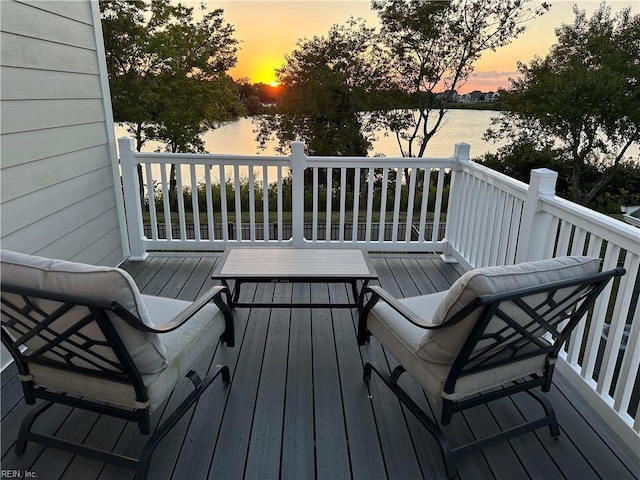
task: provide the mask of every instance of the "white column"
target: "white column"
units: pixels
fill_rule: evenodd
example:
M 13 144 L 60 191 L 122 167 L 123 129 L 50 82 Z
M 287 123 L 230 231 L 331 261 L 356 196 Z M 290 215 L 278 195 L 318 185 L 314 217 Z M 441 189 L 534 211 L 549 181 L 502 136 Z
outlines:
M 127 228 L 130 252 L 130 260 L 141 261 L 145 259 L 148 255 L 145 248 L 142 212 L 138 179 L 138 173 L 133 153 L 134 151 L 134 139 L 127 137 L 118 138 L 118 144 L 121 165 Z
M 463 163 L 468 162 L 470 157 L 470 145 L 466 143 L 456 143 L 454 153 L 455 163 L 451 172 L 451 179 L 449 193 L 446 223 L 444 243 L 443 247 L 444 251 L 440 258 L 447 263 L 457 263 L 457 259 L 452 254 L 453 248 L 452 243 L 457 243 L 457 234 L 456 227 L 459 213 L 461 196 L 460 186 L 460 182 L 456 180 L 458 173 L 462 168 Z
M 518 239 L 516 257 L 516 263 L 543 259 L 545 255 L 545 245 L 552 219 L 551 215 L 542 212 L 540 200 L 543 197 L 555 197 L 555 189 L 558 173 L 549 169 L 543 168 L 531 171 L 528 193 L 525 201 Z
M 292 151 L 291 158 L 292 180 L 292 246 L 299 248 L 304 246 L 304 173 L 306 166 L 306 156 L 304 152 L 304 142 L 294 142 L 291 147 Z

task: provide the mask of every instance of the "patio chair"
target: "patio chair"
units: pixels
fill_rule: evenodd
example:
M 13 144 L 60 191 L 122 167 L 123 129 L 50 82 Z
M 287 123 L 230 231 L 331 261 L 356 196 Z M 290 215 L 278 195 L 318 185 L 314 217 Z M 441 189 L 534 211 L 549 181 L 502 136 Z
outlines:
M 230 383 L 229 367 L 218 365 L 202 380 L 192 368 L 201 357 L 214 349 L 219 340 L 233 347 L 234 339 L 232 314 L 225 301 L 229 300 L 227 287 L 214 287 L 193 302 L 141 295 L 132 278 L 124 270 L 43 258 L 2 250 L 0 254 L 1 277 L 1 309 L 2 341 L 15 360 L 27 405 L 43 399 L 23 420 L 16 440 L 15 453 L 22 456 L 31 441 L 136 471 L 136 479 L 145 478 L 153 450 L 219 374 L 224 384 Z M 150 414 L 166 400 L 185 375 L 195 387 L 166 420 L 150 435 L 137 459 L 31 431 L 35 420 L 50 407 L 58 403 L 138 423 L 141 434 L 151 434 Z
M 587 257 L 563 257 L 503 267 L 489 267 L 472 270 L 461 276 L 448 291 L 398 300 L 378 286 L 367 287 L 359 319 L 358 343 L 363 346 L 372 334 L 400 364 L 389 374 L 373 363 L 365 363 L 364 380 L 369 383 L 372 371 L 376 373 L 436 439 L 443 456 L 447 475 L 451 478 L 457 474 L 455 458 L 467 451 L 478 450 L 546 425 L 554 438 L 559 436 L 559 427 L 551 404 L 535 387 L 546 393 L 550 389 L 556 360 L 561 347 L 573 329 L 586 314 L 611 278 L 626 274 L 622 268 L 599 273 L 600 259 Z M 546 416 L 454 448 L 440 426 L 448 426 L 454 413 L 523 391 L 531 395 L 544 409 Z M 430 400 L 441 407 L 439 423 L 431 419 L 398 384 L 399 377 L 406 371 L 415 379 Z

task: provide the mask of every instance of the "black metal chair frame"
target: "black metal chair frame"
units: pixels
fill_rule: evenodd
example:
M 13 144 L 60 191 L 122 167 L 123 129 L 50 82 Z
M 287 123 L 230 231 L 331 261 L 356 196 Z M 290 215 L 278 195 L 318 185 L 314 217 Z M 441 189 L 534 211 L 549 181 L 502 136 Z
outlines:
M 543 395 L 533 389 L 539 387 L 543 393 L 550 390 L 555 363 L 561 348 L 581 319 L 585 316 L 609 281 L 626 273 L 622 267 L 612 270 L 499 294 L 478 296 L 441 325 L 428 326 L 413 312 L 379 287 L 368 287 L 365 293 L 370 298 L 361 306 L 358 330 L 358 344 L 363 345 L 369 341 L 371 335 L 366 326 L 368 314 L 378 300 L 383 300 L 410 322 L 424 329 L 442 329 L 457 324 L 478 308 L 483 310 L 451 367 L 443 390 L 445 394 L 453 394 L 459 378 L 491 369 L 500 368 L 525 359 L 545 354 L 548 360 L 542 373 L 518 380 L 507 386 L 454 401 L 443 396 L 440 423 L 443 427 L 450 424 L 452 414 L 524 391 L 535 399 L 544 408 L 545 416 L 454 448 L 440 426 L 430 418 L 398 384 L 398 380 L 405 370 L 401 365 L 395 368 L 390 375 L 373 363 L 365 364 L 363 378 L 368 384 L 372 372 L 376 373 L 381 379 L 437 440 L 444 462 L 449 479 L 457 474 L 455 458 L 468 451 L 479 450 L 541 427 L 548 426 L 551 436 L 555 438 L 561 434 L 552 405 Z M 516 304 L 531 320 L 525 324 L 513 319 L 502 304 Z M 545 300 L 534 306 L 527 304 L 523 298 L 540 293 L 545 294 Z M 576 287 L 558 303 L 553 299 L 557 291 Z M 494 325 L 497 317 L 505 326 L 490 333 L 484 332 L 490 324 Z M 548 318 L 542 312 L 545 308 L 554 313 Z M 552 341 L 543 340 L 545 333 Z M 483 348 L 477 348 L 479 342 L 483 342 Z
M 22 422 L 16 442 L 15 451 L 17 455 L 25 454 L 27 442 L 31 441 L 136 471 L 136 479 L 145 479 L 154 449 L 215 379 L 220 375 L 225 386 L 231 382 L 228 366 L 218 365 L 202 380 L 193 369 L 186 374 L 195 388 L 146 441 L 138 459 L 101 450 L 31 431 L 34 421 L 55 403 L 83 409 L 137 423 L 141 434 L 150 435 L 151 429 L 147 392 L 141 375 L 107 313 L 112 312 L 137 330 L 161 334 L 176 330 L 213 300 L 225 317 L 225 329 L 220 340 L 230 347 L 234 346 L 234 333 L 232 312 L 228 305 L 230 298 L 228 288 L 220 286 L 212 288 L 167 324 L 157 328 L 152 328 L 144 324 L 132 313 L 118 303 L 105 300 L 82 298 L 15 286 L 3 281 L 1 285 L 2 293 L 19 294 L 25 305 L 15 305 L 2 295 L 2 342 L 14 358 L 21 380 L 25 402 L 33 406 L 38 398 L 45 402 L 32 410 Z M 93 401 L 86 398 L 37 387 L 30 378 L 29 367 L 31 363 L 130 385 L 134 388 L 137 401 L 148 406 L 134 409 Z M 82 308 L 84 313 L 78 321 L 60 334 L 51 326 L 73 308 Z M 81 330 L 94 321 L 104 336 L 104 340 L 89 339 Z M 52 300 L 61 304 L 52 312 L 43 311 L 34 304 L 35 299 Z M 36 335 L 43 343 L 40 348 L 29 350 L 20 348 Z M 18 316 L 37 315 L 36 328 L 25 325 Z M 25 334 L 14 340 L 5 330 L 5 326 L 21 329 Z M 110 360 L 94 348 L 111 349 L 117 360 Z M 44 354 L 55 350 L 61 361 L 45 358 Z M 94 366 L 90 368 L 77 366 L 78 360 Z M 107 363 L 109 368 L 98 368 Z

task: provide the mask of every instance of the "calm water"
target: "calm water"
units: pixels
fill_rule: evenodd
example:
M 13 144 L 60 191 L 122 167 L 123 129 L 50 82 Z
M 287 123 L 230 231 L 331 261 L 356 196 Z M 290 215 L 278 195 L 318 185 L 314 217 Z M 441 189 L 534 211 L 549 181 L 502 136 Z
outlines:
M 488 152 L 493 153 L 502 145 L 483 141 L 482 136 L 491 123 L 491 119 L 499 114 L 495 111 L 481 110 L 449 110 L 442 128 L 430 142 L 427 148 L 426 157 L 449 157 L 454 154 L 455 143 L 465 142 L 471 145 L 471 158 L 476 158 Z M 278 155 L 274 150 L 275 142 L 271 142 L 264 150 L 259 150 L 256 142 L 253 124 L 251 118 L 242 118 L 237 121 L 228 124 L 205 134 L 204 138 L 206 151 L 213 154 Z M 400 152 L 394 136 L 385 136 L 381 131 L 369 156 L 380 154 L 390 157 L 400 156 Z M 149 142 L 144 146 L 143 151 L 164 151 L 164 146 L 156 142 Z M 197 183 L 205 183 L 204 166 L 198 166 L 195 173 Z M 276 168 L 268 167 L 268 183 L 276 182 L 277 174 Z M 626 153 L 637 158 L 640 154 L 640 145 L 636 144 Z M 115 125 L 116 138 L 127 135 L 126 129 Z M 155 164 L 152 168 L 152 174 L 156 182 L 160 177 L 160 168 Z M 190 172 L 188 167 L 182 167 L 182 175 L 188 185 Z M 248 175 L 247 167 L 240 167 L 240 177 L 245 179 Z M 218 170 L 214 168 L 211 172 L 213 182 L 219 180 Z M 227 178 L 233 178 L 233 168 L 228 166 L 225 170 Z M 262 179 L 262 170 L 258 168 L 254 173 L 256 179 Z M 148 183 L 145 175 L 144 183 Z
M 476 157 L 488 152 L 495 152 L 499 145 L 482 141 L 482 135 L 489 126 L 492 117 L 497 116 L 498 112 L 483 110 L 449 110 L 444 125 L 430 142 L 426 152 L 428 157 L 447 157 L 453 155 L 455 143 L 464 142 L 471 144 L 471 156 Z M 232 154 L 260 154 L 273 155 L 275 142 L 270 143 L 265 150 L 259 150 L 255 138 L 254 128 L 251 118 L 242 118 L 237 121 L 223 126 L 204 135 L 206 149 L 209 153 Z M 385 156 L 400 156 L 400 152 L 394 136 L 385 137 L 381 131 L 370 155 L 381 154 Z M 126 129 L 116 125 L 116 137 L 127 136 Z M 144 146 L 144 151 L 153 151 L 161 145 L 157 143 L 150 143 Z

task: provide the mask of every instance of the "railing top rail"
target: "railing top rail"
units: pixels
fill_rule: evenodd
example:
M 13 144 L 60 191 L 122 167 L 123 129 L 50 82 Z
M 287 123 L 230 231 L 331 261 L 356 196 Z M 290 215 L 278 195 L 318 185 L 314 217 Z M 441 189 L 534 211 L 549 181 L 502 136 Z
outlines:
M 572 224 L 606 240 L 611 240 L 615 239 L 616 244 L 627 250 L 637 252 L 640 241 L 640 229 L 588 208 L 574 203 L 568 200 L 556 196 L 541 198 L 543 210 Z
M 274 166 L 279 165 L 290 166 L 291 157 L 287 156 L 245 155 L 231 154 L 210 154 L 143 152 L 135 152 L 133 155 L 135 163 L 146 163 L 196 165 L 209 165 L 222 163 L 228 165 L 256 165 L 260 166 L 267 165 Z M 455 157 L 443 158 L 380 157 L 344 157 L 306 156 L 305 161 L 307 167 L 364 168 L 424 167 L 433 168 L 452 168 L 456 161 Z
M 307 167 L 364 168 L 393 168 L 397 167 L 406 168 L 416 167 L 439 168 L 452 168 L 456 161 L 455 157 L 438 158 L 418 157 L 342 157 L 320 156 L 307 156 L 305 159 Z
M 274 166 L 280 165 L 285 166 L 290 166 L 290 156 L 282 156 L 252 155 L 226 154 L 213 154 L 150 152 L 135 152 L 133 155 L 135 163 L 148 163 L 194 165 L 214 165 L 221 164 L 232 165 L 236 164 L 241 165 Z
M 525 183 L 472 161 L 460 161 L 459 164 L 462 170 L 467 172 L 487 183 L 507 191 L 524 200 L 526 197 L 529 186 Z

